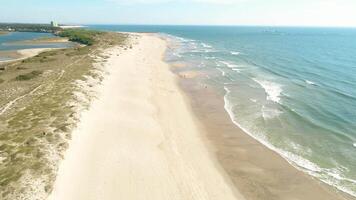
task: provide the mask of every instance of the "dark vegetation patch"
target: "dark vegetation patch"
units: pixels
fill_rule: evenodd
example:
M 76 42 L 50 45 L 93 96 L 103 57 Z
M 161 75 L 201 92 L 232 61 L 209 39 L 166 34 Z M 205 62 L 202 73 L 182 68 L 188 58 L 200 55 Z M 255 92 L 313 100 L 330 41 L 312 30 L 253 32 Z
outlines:
M 61 37 L 65 37 L 69 38 L 70 41 L 74 42 L 78 42 L 78 43 L 91 46 L 92 45 L 95 43 L 95 38 L 99 35 L 103 33 L 103 32 L 96 31 L 83 29 L 67 29 L 67 30 L 60 31 L 58 35 Z
M 42 74 L 42 71 L 41 71 L 36 70 L 29 73 L 20 75 L 19 74 L 16 78 L 17 81 L 23 81 L 30 80 L 37 77 L 38 76 Z

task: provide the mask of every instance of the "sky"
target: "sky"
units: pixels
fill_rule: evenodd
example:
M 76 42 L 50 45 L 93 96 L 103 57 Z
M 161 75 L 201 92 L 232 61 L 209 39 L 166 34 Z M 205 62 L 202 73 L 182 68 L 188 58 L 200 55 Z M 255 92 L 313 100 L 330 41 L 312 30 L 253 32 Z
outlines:
M 67 24 L 132 24 L 177 25 L 253 25 L 276 26 L 337 26 L 356 27 L 356 0 L 0 0 L 0 22 L 48 23 L 53 20 Z

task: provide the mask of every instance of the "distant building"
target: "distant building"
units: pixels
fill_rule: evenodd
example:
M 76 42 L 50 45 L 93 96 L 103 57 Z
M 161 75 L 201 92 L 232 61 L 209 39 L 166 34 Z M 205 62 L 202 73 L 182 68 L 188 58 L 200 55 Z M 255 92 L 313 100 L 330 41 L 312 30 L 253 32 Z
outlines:
M 53 21 L 51 21 L 51 26 L 54 27 L 58 27 L 59 26 L 57 22 Z

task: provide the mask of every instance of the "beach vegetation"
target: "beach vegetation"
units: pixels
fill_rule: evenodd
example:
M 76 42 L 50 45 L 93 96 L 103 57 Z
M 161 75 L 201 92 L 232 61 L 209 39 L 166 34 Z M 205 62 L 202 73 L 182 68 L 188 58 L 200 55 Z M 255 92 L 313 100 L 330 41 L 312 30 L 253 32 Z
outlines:
M 44 186 L 38 189 L 50 193 L 58 164 L 49 158 L 54 155 L 62 156 L 68 145 L 68 141 L 71 136 L 71 131 L 78 119 L 76 114 L 78 109 L 75 105 L 87 106 L 87 104 L 80 101 L 76 98 L 75 94 L 83 92 L 79 83 L 83 83 L 90 77 L 102 81 L 102 77 L 93 66 L 96 62 L 95 57 L 104 59 L 103 50 L 114 45 L 120 45 L 125 46 L 126 34 L 104 32 L 98 33 L 89 33 L 83 31 L 93 39 L 93 45 L 79 45 L 75 47 L 47 51 L 30 58 L 0 65 L 0 79 L 4 81 L 0 85 L 0 105 L 5 105 L 17 98 L 22 97 L 17 101 L 6 111 L 0 114 L 0 121 L 4 122 L 0 129 L 0 199 L 8 200 L 18 199 L 16 195 L 21 195 L 33 191 L 34 187 L 25 180 L 40 180 Z M 84 33 L 78 29 L 79 32 Z
M 103 33 L 98 31 L 82 29 L 67 29 L 58 33 L 59 36 L 63 37 L 67 37 L 70 41 L 74 42 L 78 42 L 78 43 L 91 46 L 92 45 L 95 43 L 96 39 L 97 36 Z
M 30 80 L 37 77 L 42 74 L 42 71 L 35 70 L 33 71 L 32 72 L 20 75 L 19 74 L 16 78 L 17 81 L 23 81 Z

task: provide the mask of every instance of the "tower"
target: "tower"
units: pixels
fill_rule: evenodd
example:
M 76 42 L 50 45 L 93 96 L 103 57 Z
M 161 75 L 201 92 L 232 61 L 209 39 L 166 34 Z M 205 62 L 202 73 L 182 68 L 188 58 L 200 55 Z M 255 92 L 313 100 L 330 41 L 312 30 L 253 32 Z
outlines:
M 58 27 L 58 23 L 54 21 L 51 21 L 51 26 L 54 27 Z

